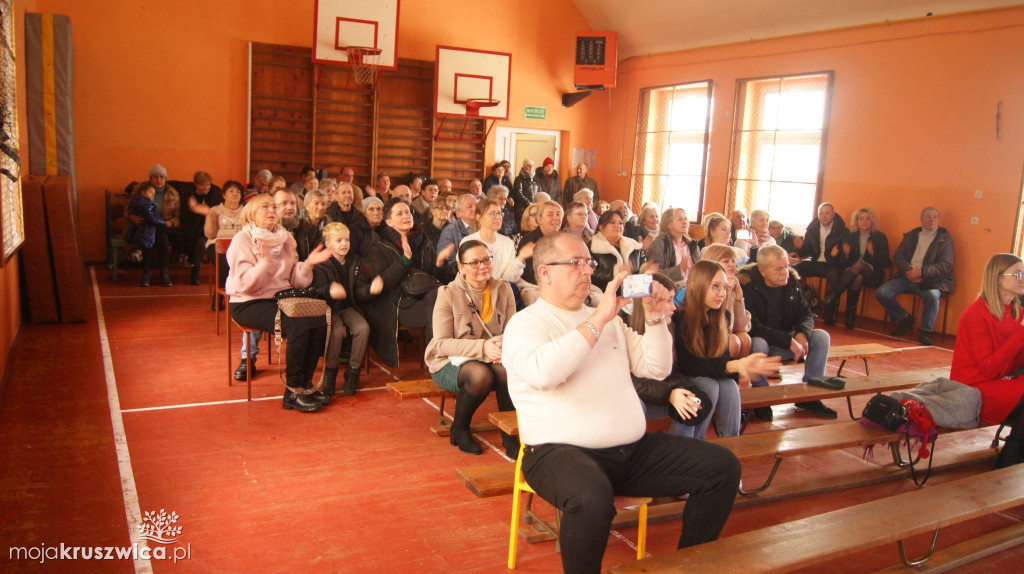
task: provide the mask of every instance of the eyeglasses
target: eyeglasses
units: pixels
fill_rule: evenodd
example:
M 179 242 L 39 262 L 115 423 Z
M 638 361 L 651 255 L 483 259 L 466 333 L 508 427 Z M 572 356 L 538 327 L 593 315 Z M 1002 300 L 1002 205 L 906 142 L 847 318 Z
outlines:
M 496 218 L 502 217 L 503 214 L 499 211 L 490 211 L 484 214 L 489 217 Z
M 555 266 L 560 265 L 570 265 L 575 270 L 580 270 L 584 265 L 589 266 L 592 270 L 596 270 L 598 264 L 597 260 L 585 258 L 573 258 L 568 260 L 552 262 L 545 265 Z
M 488 256 L 488 257 L 482 259 L 471 261 L 465 262 L 461 264 L 473 270 L 476 270 L 483 266 L 489 267 L 493 261 L 493 257 Z
M 1014 277 L 1018 281 L 1024 280 L 1024 271 L 1020 270 L 1012 273 L 1002 273 L 1001 276 L 1007 276 Z

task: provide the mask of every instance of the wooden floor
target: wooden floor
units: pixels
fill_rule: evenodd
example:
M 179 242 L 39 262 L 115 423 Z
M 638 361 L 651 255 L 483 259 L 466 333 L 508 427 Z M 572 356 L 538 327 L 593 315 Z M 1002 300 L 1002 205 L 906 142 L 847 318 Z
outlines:
M 426 377 L 419 365 L 420 342 L 415 342 L 394 371 L 374 364 L 355 397 L 341 397 L 320 413 L 305 415 L 282 410 L 276 366 L 268 368 L 263 352 L 251 404 L 245 401 L 245 385 L 227 386 L 224 337 L 216 335 L 206 286 L 187 286 L 185 272 L 175 269 L 175 287 L 136 288 L 137 271 L 115 284 L 102 267 L 94 268 L 97 300 L 89 323 L 77 325 L 23 325 L 0 406 L 0 538 L 7 547 L 78 547 L 130 547 L 135 537 L 129 532 L 129 515 L 142 523 L 147 512 L 177 513 L 180 539 L 164 546 L 167 559 L 58 560 L 48 557 L 44 562 L 0 556 L 0 571 L 105 572 L 290 572 L 505 572 L 510 497 L 477 499 L 455 478 L 455 467 L 503 459 L 497 431 L 477 436 L 490 446 L 481 457 L 465 455 L 428 430 L 436 420 L 436 401 L 398 401 L 383 389 L 388 381 Z M 723 532 L 725 536 L 915 489 L 911 480 L 899 480 L 788 500 L 736 507 Z M 881 448 L 870 462 L 854 449 L 787 459 L 775 480 L 778 487 L 870 472 L 893 464 Z M 899 355 L 872 360 L 871 374 L 950 364 L 951 352 L 862 330 L 833 327 L 833 344 L 880 343 L 909 349 Z M 899 562 L 895 544 L 816 566 L 812 571 L 869 572 Z M 940 547 L 1023 520 L 1024 509 L 1016 509 L 942 531 Z M 561 566 L 553 543 L 519 544 L 518 572 L 559 572 Z M 935 449 L 939 456 L 984 449 L 992 439 L 992 428 L 941 436 Z M 604 562 L 606 568 L 634 558 L 635 527 L 612 532 Z M 679 533 L 679 519 L 650 524 L 647 549 L 653 555 L 674 549 Z M 776 407 L 774 424 L 753 423 L 747 433 L 822 423 L 789 407 Z M 965 572 L 1014 571 L 1024 552 L 1020 547 L 972 564 Z M 929 485 L 987 470 L 976 465 L 932 476 Z M 767 464 L 744 467 L 744 483 L 757 485 L 769 470 Z M 929 542 L 922 536 L 909 541 L 909 554 L 920 554 Z M 802 366 L 788 366 L 783 383 L 798 380 Z M 851 361 L 843 375 L 861 375 L 863 366 Z M 481 419 L 496 408 L 492 397 L 476 415 Z M 174 551 L 191 553 L 179 565 L 171 562 Z M 844 413 L 846 404 L 838 399 L 829 405 Z M 553 514 L 544 502 L 538 512 Z M 854 401 L 858 413 L 866 398 Z M 951 348 L 951 339 L 936 341 Z

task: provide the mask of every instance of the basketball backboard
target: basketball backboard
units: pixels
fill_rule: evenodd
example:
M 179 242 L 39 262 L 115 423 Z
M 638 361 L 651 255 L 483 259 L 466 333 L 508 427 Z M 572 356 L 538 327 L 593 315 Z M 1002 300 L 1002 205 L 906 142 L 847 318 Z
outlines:
M 387 69 L 397 69 L 397 41 L 400 0 L 316 0 L 313 61 L 326 64 L 348 64 L 348 54 L 344 49 L 349 46 L 362 46 L 382 49 L 381 53 L 376 62 L 376 67 Z
M 437 46 L 435 65 L 435 114 L 442 117 L 467 117 L 467 100 L 482 99 L 500 101 L 497 105 L 479 108 L 478 117 L 491 120 L 508 120 L 510 89 L 511 54 L 445 46 Z

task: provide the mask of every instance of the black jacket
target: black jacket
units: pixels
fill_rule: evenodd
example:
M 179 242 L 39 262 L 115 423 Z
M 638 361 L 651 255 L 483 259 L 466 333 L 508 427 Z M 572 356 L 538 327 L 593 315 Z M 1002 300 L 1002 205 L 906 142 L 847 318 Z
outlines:
M 342 211 L 337 202 L 332 202 L 325 212 L 325 217 L 328 221 L 341 223 L 349 227 L 351 246 L 351 251 L 364 258 L 366 257 L 371 240 L 371 231 L 368 223 L 363 214 L 353 207 L 348 212 Z
M 300 218 L 298 226 L 291 232 L 296 241 L 296 248 L 298 255 L 300 261 L 305 261 L 311 251 L 324 241 L 319 226 L 314 225 L 304 218 Z
M 343 267 L 333 256 L 324 262 L 314 266 L 312 286 L 323 295 L 334 313 L 351 306 L 361 313 L 365 315 L 364 305 L 373 298 L 370 292 L 370 279 L 365 271 L 363 259 L 350 251 L 346 258 L 346 263 Z M 345 289 L 347 296 L 344 300 L 334 300 L 330 294 L 330 287 L 333 282 L 340 283 Z
M 872 266 L 872 273 L 864 284 L 869 287 L 877 287 L 881 285 L 885 278 L 886 271 L 891 264 L 889 253 L 889 244 L 885 234 L 876 230 L 869 235 L 868 240 L 873 252 L 864 254 L 864 261 Z M 840 249 L 845 251 L 845 246 L 849 245 L 849 254 L 843 256 L 843 267 L 847 268 L 858 262 L 861 257 L 860 249 L 859 232 L 855 231 L 844 236 Z
M 943 292 L 950 293 L 954 292 L 956 283 L 953 267 L 954 259 L 954 251 L 951 237 L 945 228 L 939 227 L 935 238 L 926 252 L 921 269 L 922 273 L 922 288 L 931 289 L 938 289 Z M 917 245 L 918 237 L 923 228 L 918 227 L 905 234 L 893 257 L 899 275 L 904 275 L 910 267 L 910 263 Z
M 553 170 L 550 176 L 545 176 L 542 169 L 537 171 L 534 180 L 539 186 L 539 190 L 548 193 L 552 200 L 561 204 L 561 186 L 560 177 L 557 170 Z
M 837 214 L 835 214 L 830 233 L 826 236 L 825 253 L 826 264 L 839 266 L 843 263 L 841 248 L 837 255 L 832 255 L 832 249 L 840 244 L 847 231 L 844 220 Z M 797 253 L 803 258 L 809 258 L 816 260 L 820 253 L 821 244 L 820 239 L 821 223 L 816 217 L 808 226 L 803 239 L 803 244 Z
M 522 217 L 527 208 L 533 201 L 536 193 L 540 191 L 540 187 L 533 176 L 530 176 L 525 170 L 521 170 L 514 182 L 511 196 L 515 201 L 514 212 L 517 223 L 521 222 Z
M 413 258 L 404 261 L 398 232 L 385 225 L 381 235 L 375 235 L 370 247 L 367 262 L 370 277 L 380 275 L 384 283 L 382 293 L 367 304 L 367 320 L 371 327 L 370 345 L 388 366 L 398 367 L 397 334 L 399 308 L 408 309 L 414 307 L 419 300 L 403 300 L 402 283 L 417 270 L 438 278 L 443 273 L 443 269 L 436 267 L 436 250 L 433 244 L 418 227 L 409 232 L 409 240 Z M 424 325 L 430 321 L 433 309 L 423 309 L 424 317 L 418 317 Z
M 790 267 L 788 283 L 779 288 L 783 290 L 781 301 L 783 306 L 780 310 L 783 321 L 779 328 L 770 327 L 765 323 L 769 315 L 769 289 L 755 262 L 736 271 L 744 295 L 745 306 L 751 315 L 750 337 L 763 337 L 771 346 L 789 348 L 792 339 L 796 333 L 802 333 L 809 338 L 814 324 L 814 316 L 803 295 L 798 274 Z

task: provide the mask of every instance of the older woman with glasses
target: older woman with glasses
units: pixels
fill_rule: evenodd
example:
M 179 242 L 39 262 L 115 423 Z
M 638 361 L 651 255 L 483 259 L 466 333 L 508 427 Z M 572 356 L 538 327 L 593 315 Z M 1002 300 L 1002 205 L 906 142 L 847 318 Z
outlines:
M 447 198 L 438 196 L 431 202 L 429 213 L 424 214 L 430 216 L 423 218 L 423 223 L 421 227 L 426 236 L 437 246 L 441 231 L 449 222 L 449 217 L 451 213 Z
M 523 245 L 517 255 L 515 245 L 512 239 L 499 233 L 502 225 L 503 209 L 497 202 L 491 199 L 483 199 L 477 203 L 476 210 L 478 231 L 463 238 L 462 243 L 473 240 L 482 242 L 488 250 L 492 258 L 491 273 L 494 278 L 509 282 L 516 282 L 523 274 L 526 260 L 532 256 L 533 250 L 532 244 Z
M 979 297 L 965 309 L 959 321 L 950 374 L 950 379 L 975 387 L 981 392 L 982 400 L 980 419 L 982 423 L 997 424 L 1004 422 L 1013 428 L 997 461 L 997 467 L 1019 462 L 1024 452 L 1024 409 L 1018 407 L 1024 392 L 1024 297 L 1024 264 L 1019 257 L 1005 252 L 991 256 L 984 269 Z
M 508 320 L 515 312 L 514 296 L 509 283 L 492 276 L 493 259 L 483 241 L 468 238 L 461 243 L 457 255 L 458 275 L 451 283 L 439 288 L 433 312 L 434 337 L 427 346 L 425 359 L 435 384 L 458 395 L 450 432 L 450 443 L 466 453 L 481 454 L 482 450 L 472 437 L 469 427 L 473 414 L 493 389 L 500 411 L 515 410 L 508 393 L 506 369 L 502 364 L 502 335 Z M 519 440 L 502 432 L 502 440 L 507 456 L 518 456 Z M 493 209 L 498 204 L 486 199 L 480 203 L 489 203 Z

